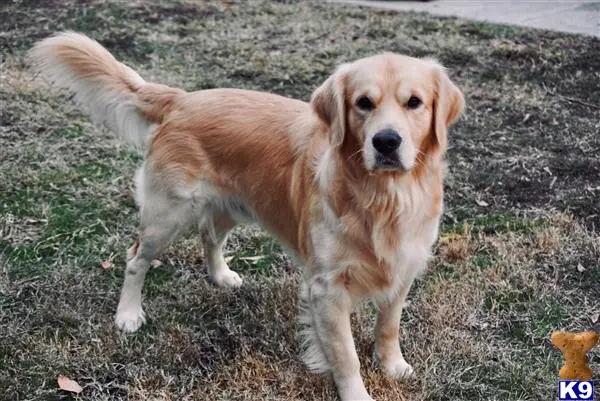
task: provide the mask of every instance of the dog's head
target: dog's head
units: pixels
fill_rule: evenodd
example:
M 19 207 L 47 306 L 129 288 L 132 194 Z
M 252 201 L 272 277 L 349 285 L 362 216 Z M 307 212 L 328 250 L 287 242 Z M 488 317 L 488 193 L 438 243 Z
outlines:
M 362 156 L 362 164 L 366 170 L 373 173 L 391 171 L 400 173 L 411 171 L 427 153 L 436 150 L 445 152 L 447 128 L 457 120 L 464 108 L 464 98 L 461 92 L 448 77 L 443 67 L 433 60 L 421 59 L 386 53 L 340 66 L 314 93 L 311 100 L 312 107 L 317 114 L 329 127 L 329 138 L 331 146 L 338 149 L 350 157 Z

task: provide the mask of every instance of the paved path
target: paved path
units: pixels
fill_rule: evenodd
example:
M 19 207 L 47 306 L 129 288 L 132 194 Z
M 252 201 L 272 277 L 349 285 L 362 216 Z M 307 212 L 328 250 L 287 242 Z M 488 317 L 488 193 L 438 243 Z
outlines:
M 328 0 L 330 1 L 361 5 L 405 11 L 424 11 L 432 14 L 446 16 L 454 16 L 468 19 L 485 21 L 504 24 L 508 24 L 590 35 L 600 37 L 600 1 L 582 0 L 564 0 L 560 1 L 548 0 L 436 0 L 428 2 L 414 1 L 337 0 Z

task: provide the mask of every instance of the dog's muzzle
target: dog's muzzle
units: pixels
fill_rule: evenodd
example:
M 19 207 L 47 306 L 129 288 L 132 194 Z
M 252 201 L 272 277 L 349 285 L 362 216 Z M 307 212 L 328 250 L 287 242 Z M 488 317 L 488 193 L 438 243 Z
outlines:
M 402 139 L 396 131 L 392 129 L 385 129 L 380 131 L 373 137 L 372 142 L 373 146 L 376 151 L 375 160 L 375 168 L 379 169 L 392 170 L 401 169 L 402 165 L 399 159 L 398 150 L 402 142 Z

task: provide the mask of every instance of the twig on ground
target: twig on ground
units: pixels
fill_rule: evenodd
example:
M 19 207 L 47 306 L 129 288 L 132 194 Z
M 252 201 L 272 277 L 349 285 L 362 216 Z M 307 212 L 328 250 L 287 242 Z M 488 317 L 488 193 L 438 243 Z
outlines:
M 578 104 L 592 108 L 598 110 L 600 110 L 600 105 L 596 105 L 591 103 L 586 102 L 580 99 L 565 96 L 554 93 L 548 92 L 551 94 L 558 96 L 561 100 L 565 100 L 565 101 Z

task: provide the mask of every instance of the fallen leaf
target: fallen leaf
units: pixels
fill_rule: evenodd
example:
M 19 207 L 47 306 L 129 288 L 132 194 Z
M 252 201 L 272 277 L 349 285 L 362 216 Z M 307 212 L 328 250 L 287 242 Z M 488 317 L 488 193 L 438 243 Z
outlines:
M 57 380 L 58 381 L 58 385 L 60 389 L 78 394 L 82 392 L 83 388 L 75 381 L 68 378 L 66 376 L 60 375 Z
M 579 264 L 577 266 L 577 271 L 581 273 L 582 273 L 587 270 L 583 265 Z
M 590 318 L 593 324 L 597 323 L 600 319 L 600 313 L 595 313 L 597 314 L 592 315 Z
M 163 264 L 160 260 L 154 259 L 151 263 L 151 267 L 153 268 L 157 268 L 163 265 Z
M 482 200 L 476 200 L 477 205 L 481 206 L 482 207 L 486 207 L 490 205 L 486 202 Z
M 255 264 L 256 263 L 261 260 L 264 259 L 265 256 L 261 255 L 261 256 L 242 257 L 238 258 L 241 260 L 246 260 L 251 262 Z
M 105 260 L 104 260 L 101 265 L 103 271 L 105 271 L 109 269 L 113 266 L 112 259 L 113 258 L 109 258 Z

